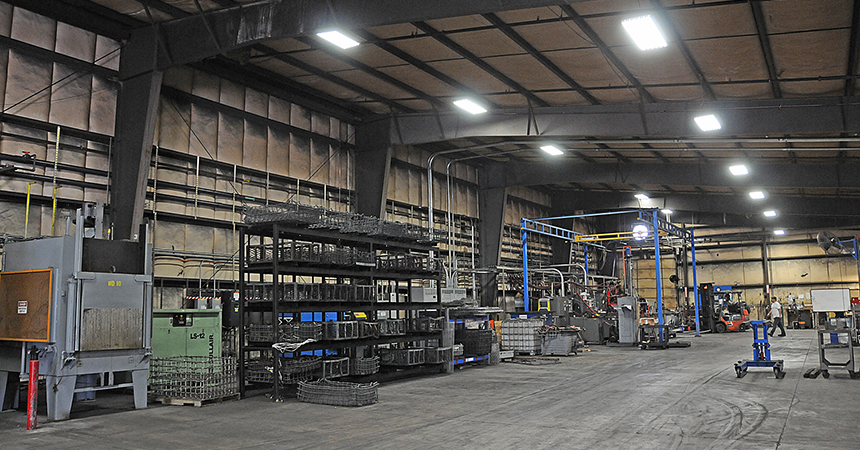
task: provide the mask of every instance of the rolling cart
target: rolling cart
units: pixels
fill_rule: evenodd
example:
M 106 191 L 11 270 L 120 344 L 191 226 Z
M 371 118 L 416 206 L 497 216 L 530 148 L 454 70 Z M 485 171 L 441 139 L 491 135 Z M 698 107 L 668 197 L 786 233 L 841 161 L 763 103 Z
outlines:
M 768 330 L 771 323 L 763 321 L 750 321 L 753 332 L 753 359 L 740 361 L 734 365 L 737 377 L 741 378 L 745 376 L 749 367 L 759 367 L 772 368 L 777 379 L 782 379 L 785 375 L 783 368 L 783 360 L 771 360 L 770 345 L 768 341 Z M 761 335 L 758 334 L 761 330 Z

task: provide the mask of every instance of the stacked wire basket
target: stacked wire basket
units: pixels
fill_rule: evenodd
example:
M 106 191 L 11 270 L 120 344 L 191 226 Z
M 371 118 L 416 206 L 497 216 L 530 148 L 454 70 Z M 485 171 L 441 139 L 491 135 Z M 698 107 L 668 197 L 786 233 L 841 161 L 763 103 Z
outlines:
M 320 207 L 304 205 L 290 201 L 279 205 L 257 206 L 245 208 L 243 222 L 250 224 L 282 223 L 303 226 L 314 229 L 324 229 L 337 230 L 344 233 L 383 237 L 388 239 L 409 241 L 430 242 L 430 234 L 428 228 L 417 225 L 398 222 L 390 222 L 375 217 L 352 213 L 335 211 Z
M 497 341 L 497 336 L 494 330 L 490 329 L 485 330 L 481 329 L 463 329 L 455 331 L 455 341 L 462 344 L 466 355 L 486 355 L 490 353 L 492 348 L 492 344 Z
M 297 397 L 299 401 L 303 402 L 339 406 L 364 406 L 373 404 L 378 402 L 378 382 L 364 383 L 353 383 L 334 381 L 326 379 L 307 382 L 299 382 Z
M 503 321 L 501 327 L 501 349 L 505 350 L 533 354 L 538 354 L 541 350 L 541 338 L 538 333 L 538 329 L 544 324 L 544 319 L 509 319 Z
M 184 356 L 182 357 L 152 358 L 150 362 L 149 377 L 149 394 L 158 397 L 176 399 L 204 401 L 229 397 L 238 394 L 237 361 L 235 357 L 200 357 Z

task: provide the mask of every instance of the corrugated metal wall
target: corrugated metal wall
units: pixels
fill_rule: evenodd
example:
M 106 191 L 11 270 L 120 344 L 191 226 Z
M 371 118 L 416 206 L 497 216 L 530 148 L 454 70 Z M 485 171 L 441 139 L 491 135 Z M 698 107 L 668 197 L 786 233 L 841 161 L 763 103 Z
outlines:
M 290 199 L 346 211 L 352 202 L 354 125 L 255 90 L 186 67 L 166 71 L 159 113 L 147 206 L 154 214 L 153 241 L 157 250 L 157 275 L 198 280 L 234 278 L 230 263 L 237 246 L 232 223 L 240 220 L 242 204 L 263 204 Z M 51 235 L 51 205 L 55 155 L 58 164 L 57 177 L 59 208 L 55 235 L 65 232 L 62 216 L 70 214 L 83 201 L 108 201 L 108 175 L 118 87 L 112 78 L 118 68 L 120 43 L 0 2 L 0 34 L 13 40 L 5 47 L 0 45 L 0 93 L 8 119 L 0 125 L 0 154 L 24 169 L 18 158 L 24 151 L 36 155 L 39 162 L 34 173 L 22 169 L 12 176 L 0 176 L 0 233 L 23 235 L 25 216 L 24 200 L 29 184 L 33 197 L 29 220 L 29 235 Z M 57 152 L 55 125 L 60 125 L 60 146 Z

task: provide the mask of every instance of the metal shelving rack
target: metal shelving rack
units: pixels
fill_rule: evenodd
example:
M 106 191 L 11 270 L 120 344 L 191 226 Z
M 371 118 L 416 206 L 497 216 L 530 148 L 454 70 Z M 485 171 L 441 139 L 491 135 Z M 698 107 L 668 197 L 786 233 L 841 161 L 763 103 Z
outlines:
M 339 321 L 344 319 L 345 313 L 365 313 L 368 321 L 376 321 L 380 311 L 406 311 L 407 318 L 418 318 L 419 310 L 441 310 L 441 273 L 437 270 L 381 269 L 375 266 L 378 252 L 406 252 L 429 256 L 436 248 L 434 243 L 349 233 L 328 229 L 317 229 L 294 223 L 275 222 L 251 225 L 240 229 L 239 251 L 241 256 L 239 289 L 240 293 L 239 312 L 243 334 L 240 339 L 239 360 L 240 392 L 243 398 L 249 381 L 246 372 L 249 352 L 270 353 L 273 364 L 272 371 L 273 399 L 280 399 L 282 394 L 278 376 L 280 368 L 280 353 L 271 346 L 277 341 L 279 320 L 282 314 L 290 314 L 297 319 L 301 313 L 336 313 Z M 405 302 L 399 294 L 394 301 L 380 301 L 375 296 L 369 300 L 323 301 L 312 299 L 297 301 L 279 301 L 281 284 L 297 282 L 296 277 L 334 278 L 338 284 L 348 279 L 353 285 L 359 282 L 375 287 L 384 282 L 395 283 L 395 292 L 401 292 L 400 284 L 406 281 Z M 374 259 L 374 264 L 335 266 L 314 261 L 283 261 L 280 254 L 283 243 L 294 252 L 298 242 L 302 244 L 329 245 L 370 253 Z M 354 347 L 374 347 L 381 344 L 435 340 L 442 342 L 442 331 L 430 332 L 408 332 L 404 335 L 336 340 L 321 340 L 304 345 L 294 353 L 319 350 L 339 350 Z M 247 329 L 250 312 L 271 313 L 272 341 L 248 341 Z M 412 302 L 412 280 L 436 280 L 436 302 Z M 270 302 L 248 302 L 248 285 L 270 285 Z M 271 260 L 266 261 L 250 259 L 251 240 L 257 241 L 257 250 L 271 246 Z M 259 281 L 251 282 L 250 277 L 256 277 Z M 426 365 L 415 372 L 429 369 Z

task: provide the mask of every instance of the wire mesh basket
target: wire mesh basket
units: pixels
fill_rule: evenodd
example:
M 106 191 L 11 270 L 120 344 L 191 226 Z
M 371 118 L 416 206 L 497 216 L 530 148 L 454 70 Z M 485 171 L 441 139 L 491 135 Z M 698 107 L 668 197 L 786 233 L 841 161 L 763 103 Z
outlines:
M 425 363 L 425 354 L 423 348 L 415 349 L 392 349 L 379 349 L 380 362 L 382 365 L 399 366 L 411 366 L 423 364 Z
M 334 381 L 323 379 L 323 380 L 308 382 L 299 382 L 297 397 L 299 401 L 318 404 L 322 404 L 338 406 L 361 406 L 370 405 L 378 402 L 378 383 L 374 382 L 370 383 L 353 383 Z
M 272 360 L 252 360 L 247 363 L 245 371 L 245 377 L 248 382 L 257 383 L 273 383 L 274 379 L 274 368 Z
M 363 321 L 358 321 L 359 338 L 379 338 L 379 325 L 377 322 Z
M 427 318 L 428 324 L 428 332 L 438 332 L 444 330 L 445 321 L 445 317 L 438 317 L 436 318 Z
M 338 340 L 355 339 L 359 337 L 358 325 L 358 321 L 331 321 L 329 322 L 324 322 L 323 326 L 324 332 L 324 338 L 327 340 Z
M 249 324 L 248 327 L 248 340 L 254 342 L 273 342 L 274 338 L 273 328 L 272 325 Z
M 449 362 L 453 360 L 453 347 L 424 347 L 425 363 L 430 364 L 437 364 L 442 363 Z
M 468 355 L 488 355 L 491 351 L 491 345 L 497 341 L 495 330 L 480 330 L 464 329 L 455 331 L 455 341 L 464 345 L 464 353 Z
M 407 332 L 429 332 L 429 318 L 413 318 L 407 319 Z
M 297 356 L 299 357 L 282 358 L 280 362 L 280 382 L 285 385 L 290 384 L 296 384 L 301 381 L 307 381 L 318 377 L 319 372 L 322 365 L 322 359 L 318 356 Z
M 322 378 L 328 379 L 346 376 L 350 375 L 350 361 L 348 357 L 343 357 L 339 358 L 334 358 L 324 359 L 322 362 Z
M 280 243 L 278 255 L 279 261 L 286 262 L 319 262 L 321 258 L 321 244 L 315 243 L 300 242 L 289 240 Z
M 379 371 L 380 361 L 379 356 L 377 356 L 370 358 L 365 358 L 359 357 L 350 361 L 350 374 L 358 376 L 375 374 Z
M 380 336 L 391 336 L 406 335 L 406 326 L 405 319 L 382 319 L 378 321 L 379 325 L 379 332 Z
M 194 400 L 205 400 L 216 399 L 234 395 L 238 392 L 237 361 L 235 357 L 201 357 L 183 356 L 185 357 L 151 358 L 149 374 L 149 392 L 154 395 L 171 398 Z

